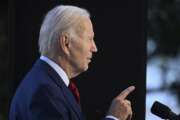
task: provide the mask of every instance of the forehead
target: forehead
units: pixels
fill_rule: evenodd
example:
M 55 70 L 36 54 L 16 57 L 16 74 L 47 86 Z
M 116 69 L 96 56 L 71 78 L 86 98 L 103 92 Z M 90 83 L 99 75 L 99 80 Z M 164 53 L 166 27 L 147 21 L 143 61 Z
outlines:
M 80 23 L 80 27 L 82 28 L 81 32 L 83 31 L 84 34 L 88 36 L 89 37 L 94 37 L 94 34 L 93 27 L 92 23 L 90 19 L 85 17 L 84 19 L 83 17 Z M 81 33 L 81 34 L 82 34 L 82 33 Z

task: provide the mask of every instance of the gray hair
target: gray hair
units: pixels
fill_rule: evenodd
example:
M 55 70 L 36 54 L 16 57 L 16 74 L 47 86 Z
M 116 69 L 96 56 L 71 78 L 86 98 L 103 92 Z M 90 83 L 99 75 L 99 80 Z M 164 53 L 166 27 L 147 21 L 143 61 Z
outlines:
M 45 17 L 40 30 L 39 41 L 39 51 L 41 55 L 44 55 L 53 56 L 58 53 L 55 53 L 57 47 L 57 43 L 59 38 L 62 34 L 64 32 L 68 33 L 72 37 L 75 30 L 75 26 L 78 24 L 79 24 L 81 16 L 82 17 L 90 17 L 90 15 L 88 11 L 82 8 L 81 8 L 74 6 L 65 5 L 61 5 L 59 6 L 58 6 L 49 11 Z

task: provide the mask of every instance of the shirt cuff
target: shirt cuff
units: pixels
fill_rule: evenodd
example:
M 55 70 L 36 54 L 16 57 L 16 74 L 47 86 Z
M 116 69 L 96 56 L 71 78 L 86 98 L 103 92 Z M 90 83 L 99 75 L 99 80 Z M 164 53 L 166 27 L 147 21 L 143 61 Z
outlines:
M 121 120 L 119 119 L 118 118 L 111 115 L 107 115 L 106 118 L 109 118 L 115 120 Z

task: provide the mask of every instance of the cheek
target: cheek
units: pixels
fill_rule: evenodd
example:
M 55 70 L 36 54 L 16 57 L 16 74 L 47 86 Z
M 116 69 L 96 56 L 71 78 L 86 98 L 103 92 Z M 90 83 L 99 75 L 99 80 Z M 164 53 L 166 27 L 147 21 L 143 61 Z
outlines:
M 86 64 L 87 59 L 87 55 L 85 51 L 86 50 L 80 49 L 75 49 L 73 53 L 72 61 L 73 59 L 76 63 L 77 64 L 81 66 L 84 66 L 85 62 Z
M 87 61 L 87 53 L 84 51 L 80 51 L 82 52 L 79 52 L 77 58 L 78 56 L 77 60 L 78 58 L 79 62 L 84 63 Z
M 84 46 L 78 49 L 76 49 L 76 52 L 75 50 L 77 57 L 80 57 L 78 58 L 83 60 L 87 59 L 88 55 L 88 47 L 86 46 Z
M 86 64 L 88 60 L 88 51 L 86 49 L 82 49 L 79 51 L 77 51 L 77 60 L 82 64 Z
M 78 63 L 78 61 L 81 62 L 86 62 L 88 57 L 89 51 L 89 47 L 91 47 L 87 45 L 89 44 L 84 42 L 80 42 L 75 44 L 74 45 L 71 50 L 71 54 L 72 52 L 71 56 L 72 55 L 74 60 L 77 60 Z

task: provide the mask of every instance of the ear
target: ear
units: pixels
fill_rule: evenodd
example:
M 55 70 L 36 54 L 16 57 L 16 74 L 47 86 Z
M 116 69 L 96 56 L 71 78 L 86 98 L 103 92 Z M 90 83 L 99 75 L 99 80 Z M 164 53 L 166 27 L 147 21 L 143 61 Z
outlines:
M 64 34 L 66 33 L 62 34 L 59 38 L 58 43 L 60 47 L 60 48 L 64 54 L 69 55 L 70 54 L 69 49 L 70 43 L 70 39 L 68 35 L 69 34 Z

